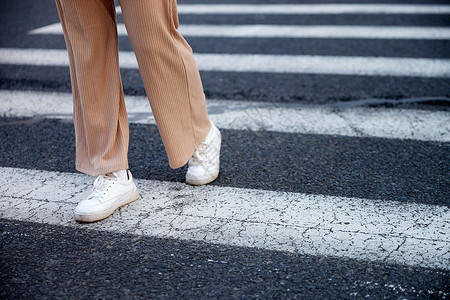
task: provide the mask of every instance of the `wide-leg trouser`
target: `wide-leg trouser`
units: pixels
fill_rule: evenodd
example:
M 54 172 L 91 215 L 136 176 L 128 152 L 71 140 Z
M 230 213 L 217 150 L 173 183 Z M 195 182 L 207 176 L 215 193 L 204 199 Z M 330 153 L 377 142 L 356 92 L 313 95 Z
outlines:
M 76 170 L 92 175 L 98 175 L 128 168 L 127 152 L 129 139 L 128 122 L 119 70 L 117 25 L 114 0 L 55 0 L 63 29 L 69 57 L 72 88 L 74 104 L 74 120 L 76 139 Z M 178 20 L 176 0 L 120 0 L 124 22 L 137 59 L 143 83 L 172 168 L 177 168 L 186 164 L 198 145 L 204 140 L 211 126 L 207 112 L 201 79 L 190 47 L 177 30 Z

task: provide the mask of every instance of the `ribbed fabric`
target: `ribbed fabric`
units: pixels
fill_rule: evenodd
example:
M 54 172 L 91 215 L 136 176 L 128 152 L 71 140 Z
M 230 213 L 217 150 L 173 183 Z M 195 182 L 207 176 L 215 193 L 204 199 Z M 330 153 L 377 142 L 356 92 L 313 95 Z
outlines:
M 129 137 L 127 116 L 119 70 L 117 26 L 114 3 L 112 0 L 56 0 L 69 56 L 72 87 L 74 103 L 74 121 L 76 137 L 76 170 L 92 175 L 97 175 L 128 168 L 127 154 Z M 120 0 L 124 22 L 138 62 L 141 75 L 171 167 L 178 168 L 186 164 L 198 145 L 203 141 L 211 126 L 207 112 L 201 79 L 190 47 L 177 30 L 178 20 L 176 0 Z

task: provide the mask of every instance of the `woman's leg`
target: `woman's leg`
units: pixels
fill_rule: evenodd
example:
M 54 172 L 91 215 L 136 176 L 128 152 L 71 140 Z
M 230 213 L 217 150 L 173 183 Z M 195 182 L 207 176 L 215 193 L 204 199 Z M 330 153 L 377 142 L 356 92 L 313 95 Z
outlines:
M 178 18 L 176 4 L 176 0 L 120 0 L 124 22 L 139 65 L 142 78 L 169 160 L 170 166 L 176 168 L 185 165 L 192 156 L 197 147 L 204 141 L 211 127 L 211 123 L 208 117 L 200 75 L 190 47 L 178 32 Z
M 124 172 L 128 167 L 127 159 L 128 141 L 128 123 L 119 71 L 118 54 L 118 43 L 114 2 L 110 0 L 56 0 L 69 55 L 74 105 L 74 119 L 76 138 L 76 166 L 78 170 L 91 175 L 99 175 L 94 184 L 93 190 L 90 196 L 80 202 L 75 209 L 74 214 L 75 220 L 83 222 L 91 222 L 100 220 L 109 216 L 119 207 L 138 199 L 139 194 L 129 171 Z
M 76 168 L 80 171 L 92 175 L 104 174 L 128 168 L 127 156 L 129 135 L 128 130 L 128 122 L 119 70 L 118 53 L 118 43 L 114 0 L 91 0 L 87 1 L 71 0 L 56 0 L 59 14 L 69 55 L 74 107 L 74 120 L 76 139 Z

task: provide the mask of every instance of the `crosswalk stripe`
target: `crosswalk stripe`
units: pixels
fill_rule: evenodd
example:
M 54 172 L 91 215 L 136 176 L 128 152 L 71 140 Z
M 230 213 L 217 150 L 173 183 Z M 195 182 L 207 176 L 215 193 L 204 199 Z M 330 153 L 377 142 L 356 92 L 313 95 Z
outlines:
M 388 269 L 390 264 L 432 269 L 439 276 L 450 270 L 450 209 L 443 199 L 439 204 L 414 203 L 415 198 L 389 201 L 364 193 L 358 198 L 323 195 L 321 190 L 315 194 L 274 190 L 262 190 L 211 185 L 195 187 L 178 182 L 135 179 L 141 195 L 139 200 L 121 208 L 108 219 L 92 224 L 79 224 L 72 219 L 76 202 L 88 196 L 94 178 L 81 174 L 27 169 L 0 166 L 0 177 L 9 179 L 0 185 L 0 219 L 13 220 L 119 234 L 183 240 L 309 255 L 341 260 L 374 261 Z M 322 105 L 207 99 L 209 116 L 220 129 L 283 132 L 287 133 L 415 140 L 414 146 L 424 144 L 416 141 L 433 141 L 425 145 L 442 146 L 450 141 L 450 111 L 363 107 L 335 104 Z M 450 78 L 450 59 L 300 55 L 228 54 L 199 53 L 194 55 L 201 71 L 374 76 L 395 76 L 423 78 Z M 179 30 L 186 37 L 326 39 L 366 39 L 362 43 L 387 43 L 367 39 L 414 40 L 450 40 L 450 27 L 386 26 L 328 26 L 246 25 L 203 25 L 181 24 Z M 295 15 L 382 14 L 439 15 L 450 14 L 450 5 L 358 4 L 179 4 L 179 14 L 219 14 L 238 15 L 263 14 Z M 72 119 L 72 95 L 68 93 L 28 91 L 0 90 L 0 113 L 5 123 L 16 124 L 9 117 Z M 33 66 L 68 66 L 67 51 L 62 49 L 24 49 L 0 48 L 0 65 Z M 147 98 L 143 96 L 125 96 L 130 123 L 156 124 Z M 411 291 L 415 293 L 447 295 L 439 290 L 414 289 L 415 285 L 407 286 L 380 282 L 375 280 L 375 284 L 398 291 Z M 138 69 L 134 52 L 120 51 L 120 67 L 126 69 Z M 60 22 L 27 32 L 31 34 L 62 35 Z M 370 279 L 357 281 L 360 286 L 372 288 L 374 280 Z M 124 24 L 118 24 L 118 35 L 127 36 Z M 446 96 L 434 100 L 450 100 Z M 68 171 L 67 166 L 56 170 Z
M 135 180 L 143 198 L 120 210 L 106 221 L 88 225 L 75 224 L 72 213 L 77 201 L 87 196 L 92 179 L 84 175 L 11 168 L 0 168 L 0 176 L 8 179 L 8 183 L 0 186 L 0 217 L 8 219 L 142 235 L 203 241 L 213 243 L 253 247 L 316 255 L 322 255 L 446 269 L 450 269 L 450 241 L 448 233 L 450 229 L 450 211 L 448 207 L 411 203 L 400 203 L 375 200 L 280 192 L 212 186 L 194 187 L 179 183 L 144 180 Z
M 448 5 L 390 4 L 253 4 L 178 4 L 178 14 L 334 14 L 424 14 L 450 14 L 450 6 Z M 118 5 L 116 8 L 117 13 L 121 13 L 121 9 Z
M 224 100 L 207 100 L 209 114 L 211 118 L 219 128 L 240 130 L 269 131 L 308 134 L 320 134 L 346 136 L 369 137 L 421 140 L 426 141 L 450 142 L 450 112 L 442 111 L 428 111 L 409 109 L 359 108 L 340 109 L 330 106 L 314 106 L 279 103 L 275 106 L 271 103 Z M 63 93 L 0 90 L 0 115 L 7 116 L 59 118 L 72 118 L 72 99 L 71 94 Z M 152 114 L 146 97 L 125 96 L 130 123 L 156 124 Z
M 371 76 L 394 76 L 434 78 L 450 78 L 450 59 L 403 58 L 385 57 L 325 56 L 303 55 L 277 55 L 235 54 L 212 54 L 196 53 L 195 57 L 200 70 L 205 71 L 238 72 L 258 72 L 304 74 L 325 74 Z M 24 49 L 0 48 L 0 64 L 48 66 L 68 66 L 67 50 L 45 49 Z M 137 69 L 137 62 L 133 52 L 125 51 L 119 51 L 121 68 Z
M 330 26 L 326 25 L 316 26 L 295 26 L 273 25 L 181 25 L 178 30 L 183 36 L 190 37 L 209 37 L 260 38 L 335 38 L 339 39 L 344 38 L 369 39 L 416 39 L 439 40 L 450 40 L 450 29 L 446 27 L 384 26 Z M 58 35 L 63 34 L 62 28 L 60 23 L 57 23 L 31 30 L 28 34 L 51 34 Z M 118 35 L 125 36 L 127 33 L 124 24 L 117 24 Z

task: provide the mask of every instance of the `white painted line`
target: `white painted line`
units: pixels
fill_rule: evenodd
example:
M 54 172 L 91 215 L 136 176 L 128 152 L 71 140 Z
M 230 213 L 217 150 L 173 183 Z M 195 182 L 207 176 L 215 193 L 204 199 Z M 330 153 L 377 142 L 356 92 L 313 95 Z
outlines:
M 272 4 L 256 4 L 254 5 L 248 4 L 178 4 L 178 14 L 333 14 L 331 15 L 340 14 L 450 14 L 450 5 L 420 5 L 398 4 Z M 121 9 L 118 5 L 116 8 L 117 13 L 121 13 Z
M 450 59 L 425 59 L 403 58 L 375 57 L 314 56 L 302 55 L 236 55 L 198 54 L 196 57 L 201 70 L 206 71 L 254 72 L 293 73 L 346 75 L 389 76 L 435 77 L 442 77 L 446 78 L 450 76 Z
M 384 26 L 292 26 L 270 25 L 210 25 L 206 26 L 202 25 L 182 25 L 178 28 L 182 35 L 187 36 L 223 37 L 270 38 L 346 38 L 369 39 L 450 39 L 450 29 L 446 27 L 406 27 Z
M 27 33 L 30 34 L 34 35 L 37 34 L 45 34 L 62 35 L 63 33 L 61 23 L 56 23 L 41 27 L 31 30 Z M 124 28 L 123 24 L 120 24 L 122 28 L 123 26 Z
M 181 25 L 179 28 L 180 33 L 185 36 L 208 37 L 246 37 L 269 38 L 347 38 L 370 39 L 431 39 L 450 39 L 450 29 L 446 27 L 413 27 L 391 26 L 293 26 L 271 25 Z M 60 23 L 42 27 L 31 31 L 30 34 L 62 34 Z M 124 24 L 118 24 L 118 34 L 123 36 L 127 34 Z
M 313 255 L 341 257 L 434 268 L 450 269 L 450 209 L 444 206 L 316 195 L 211 186 L 194 187 L 179 183 L 144 180 L 135 181 L 143 198 L 121 209 L 106 220 L 92 224 L 77 224 L 73 219 L 73 210 L 77 202 L 87 196 L 93 179 L 84 175 L 9 168 L 0 168 L 0 176 L 9 180 L 0 187 L 0 218 L 122 233 L 200 241 L 211 243 L 261 248 Z
M 298 55 L 262 55 L 250 54 L 246 55 L 232 54 L 206 54 L 196 53 L 195 57 L 200 70 L 205 71 L 238 72 L 258 72 L 304 74 L 324 74 L 370 76 L 392 76 L 413 77 L 446 78 L 450 77 L 450 59 L 403 58 L 383 57 L 328 56 Z M 0 64 L 47 66 L 68 66 L 67 50 L 45 49 L 22 49 L 0 48 Z M 121 68 L 138 69 L 134 53 L 122 51 L 119 54 Z
M 271 103 L 225 100 L 207 100 L 208 111 L 211 118 L 219 128 L 241 130 L 268 131 L 307 134 L 323 134 L 328 135 L 406 139 L 429 141 L 450 142 L 450 112 L 444 111 L 426 111 L 409 109 L 363 108 L 359 107 L 342 109 L 324 106 L 308 106 L 296 104 Z M 72 94 L 25 91 L 16 91 L 0 90 L 0 115 L 7 116 L 68 119 L 72 118 Z M 156 124 L 146 97 L 126 96 L 125 98 L 130 123 Z
M 221 37 L 244 38 L 333 38 L 340 39 L 344 38 L 367 39 L 407 39 L 450 40 L 450 28 L 446 27 L 413 27 L 391 26 L 293 26 L 271 25 L 180 25 L 179 32 L 184 36 L 189 37 Z M 29 34 L 52 34 L 59 35 L 63 34 L 60 23 L 56 23 L 29 31 Z M 127 35 L 124 24 L 118 24 L 117 29 L 119 35 Z

